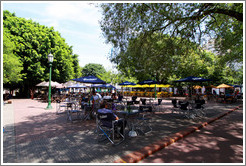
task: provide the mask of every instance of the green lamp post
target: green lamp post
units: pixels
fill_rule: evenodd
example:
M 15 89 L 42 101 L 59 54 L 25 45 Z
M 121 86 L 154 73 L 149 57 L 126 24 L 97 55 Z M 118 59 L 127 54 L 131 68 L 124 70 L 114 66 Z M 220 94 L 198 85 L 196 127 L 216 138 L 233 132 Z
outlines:
M 155 99 L 157 99 L 156 87 L 156 83 L 155 86 Z M 157 81 L 157 79 L 156 76 L 157 78 L 157 73 L 155 73 L 155 81 Z
M 46 109 L 52 109 L 51 102 L 51 73 L 52 69 L 53 55 L 50 53 L 48 56 L 48 60 L 50 68 L 49 79 L 49 85 L 48 100 L 48 107 L 47 105 Z

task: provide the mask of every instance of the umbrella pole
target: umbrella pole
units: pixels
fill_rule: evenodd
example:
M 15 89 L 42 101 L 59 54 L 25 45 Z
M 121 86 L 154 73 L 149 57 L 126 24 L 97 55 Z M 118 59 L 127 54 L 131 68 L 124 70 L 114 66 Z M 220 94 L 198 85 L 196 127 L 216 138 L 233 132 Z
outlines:
M 155 86 L 155 99 L 157 99 L 156 90 L 156 83 Z

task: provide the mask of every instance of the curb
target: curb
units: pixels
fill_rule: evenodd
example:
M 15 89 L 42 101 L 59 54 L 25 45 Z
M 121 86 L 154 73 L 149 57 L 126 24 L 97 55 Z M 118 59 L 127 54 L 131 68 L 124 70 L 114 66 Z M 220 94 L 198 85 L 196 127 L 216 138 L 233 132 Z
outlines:
M 192 133 L 198 130 L 215 121 L 227 115 L 240 108 L 242 106 L 238 106 L 233 109 L 226 112 L 227 113 L 222 113 L 215 117 L 210 118 L 207 122 L 205 122 L 198 124 L 194 126 L 188 127 L 188 128 L 184 130 L 171 135 L 153 143 L 139 150 L 126 155 L 122 157 L 115 161 L 113 162 L 116 163 L 136 163 L 154 153 L 166 147 Z

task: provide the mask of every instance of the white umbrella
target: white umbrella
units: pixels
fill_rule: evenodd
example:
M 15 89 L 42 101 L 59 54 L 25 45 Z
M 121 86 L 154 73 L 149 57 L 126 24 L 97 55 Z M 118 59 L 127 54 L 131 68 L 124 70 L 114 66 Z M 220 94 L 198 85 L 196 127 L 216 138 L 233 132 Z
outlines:
M 62 87 L 62 84 L 61 84 L 57 82 L 51 81 L 51 87 Z M 49 82 L 46 82 L 44 81 L 36 85 L 37 86 L 49 87 Z
M 75 82 L 73 81 L 70 81 L 66 82 L 62 85 L 67 88 L 68 87 L 75 84 Z
M 44 81 L 42 82 L 41 82 L 35 86 L 43 86 L 47 83 Z

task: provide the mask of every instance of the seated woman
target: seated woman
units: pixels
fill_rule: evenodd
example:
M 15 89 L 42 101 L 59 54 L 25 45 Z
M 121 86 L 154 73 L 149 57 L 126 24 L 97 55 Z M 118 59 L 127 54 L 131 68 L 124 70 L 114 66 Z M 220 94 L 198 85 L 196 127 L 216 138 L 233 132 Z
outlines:
M 126 126 L 127 123 L 125 119 L 119 119 L 117 115 L 114 114 L 112 110 L 108 109 L 107 108 L 108 105 L 107 102 L 103 101 L 100 106 L 100 109 L 98 109 L 98 113 L 112 113 L 114 117 L 113 121 L 114 120 L 117 120 L 116 124 L 114 125 L 119 126 L 120 126 L 120 133 L 123 134 L 123 131 Z M 103 125 L 111 127 L 112 124 L 109 122 L 105 121 L 104 123 L 106 123 Z M 124 127 L 123 125 L 124 123 Z

